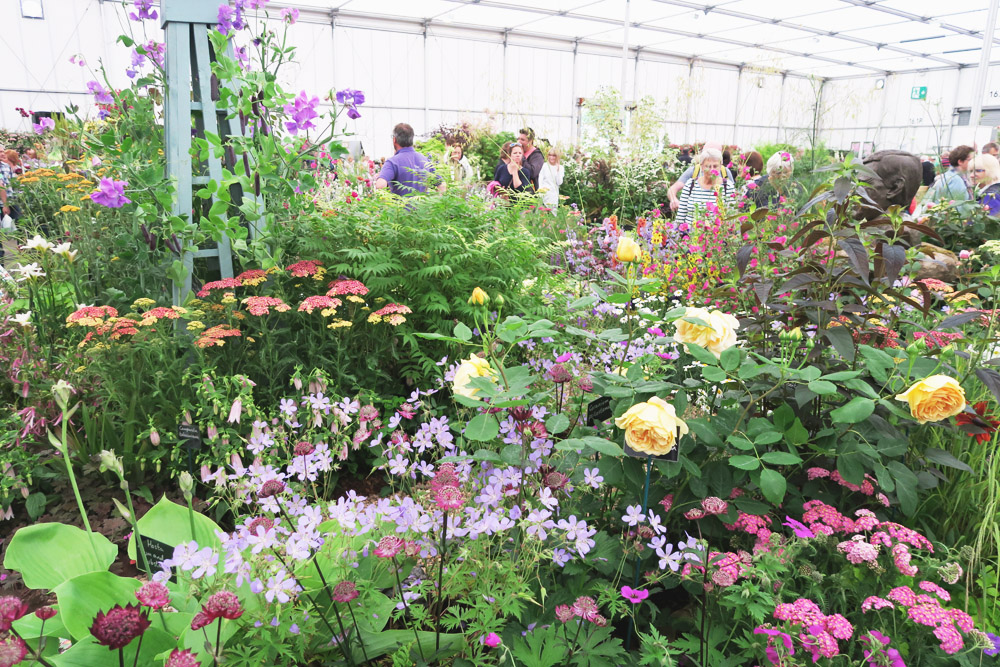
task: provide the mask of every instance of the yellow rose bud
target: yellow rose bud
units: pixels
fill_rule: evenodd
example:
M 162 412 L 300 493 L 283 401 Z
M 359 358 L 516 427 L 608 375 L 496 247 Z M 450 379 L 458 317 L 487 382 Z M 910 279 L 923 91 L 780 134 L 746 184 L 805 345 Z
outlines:
M 470 388 L 469 383 L 473 378 L 484 377 L 490 378 L 494 380 L 497 378 L 497 374 L 491 367 L 487 360 L 472 354 L 468 359 L 461 362 L 460 366 L 456 370 L 453 382 L 453 393 L 471 398 L 475 398 L 480 389 L 471 387 Z
M 490 299 L 489 295 L 484 290 L 477 286 L 473 290 L 471 295 L 468 300 L 469 305 L 477 305 L 481 306 L 487 304 Z
M 921 380 L 913 385 L 904 393 L 896 396 L 897 400 L 904 400 L 908 402 L 911 414 L 921 424 L 933 421 L 939 421 L 956 415 L 962 412 L 966 405 L 966 400 L 964 390 L 956 380 L 946 375 L 938 374 Z
M 739 327 L 739 322 L 735 317 L 717 310 L 709 312 L 706 308 L 687 307 L 684 317 L 673 322 L 676 328 L 674 336 L 675 341 L 685 344 L 696 344 L 708 350 L 718 358 L 727 349 L 735 345 L 737 340 L 736 331 Z M 687 319 L 696 319 L 704 322 L 706 326 L 687 321 Z
M 616 250 L 616 257 L 618 261 L 626 263 L 636 261 L 641 255 L 641 248 L 634 240 L 627 236 L 622 235 L 619 239 Z
M 654 396 L 647 402 L 637 404 L 628 409 L 623 415 L 615 419 L 615 424 L 625 430 L 625 442 L 636 452 L 658 456 L 668 454 L 676 445 L 678 438 L 689 432 L 686 423 L 677 416 L 674 407 L 662 399 Z

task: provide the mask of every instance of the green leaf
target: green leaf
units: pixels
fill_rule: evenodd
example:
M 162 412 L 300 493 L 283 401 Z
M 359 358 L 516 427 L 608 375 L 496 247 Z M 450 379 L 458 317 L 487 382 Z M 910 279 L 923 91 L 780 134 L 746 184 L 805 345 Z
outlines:
M 29 495 L 25 502 L 25 506 L 29 516 L 33 520 L 35 520 L 44 514 L 47 501 L 45 493 L 37 492 Z
M 499 430 L 499 425 L 495 417 L 490 414 L 480 414 L 468 422 L 464 435 L 467 439 L 483 442 L 492 440 L 497 437 Z
M 825 395 L 836 394 L 838 390 L 837 386 L 832 382 L 824 380 L 813 380 L 807 384 L 809 390 L 818 395 Z
M 800 419 L 796 418 L 793 424 L 785 431 L 785 437 L 788 442 L 796 446 L 799 446 L 809 441 L 809 434 L 807 430 L 802 424 Z
M 928 449 L 923 452 L 927 459 L 940 465 L 957 469 L 970 473 L 974 472 L 971 467 L 946 451 L 938 449 Z
M 119 653 L 97 643 L 93 638 L 88 636 L 73 645 L 63 653 L 44 658 L 55 667 L 119 667 Z M 135 640 L 125 647 L 123 652 L 126 665 L 158 665 L 163 660 L 157 656 L 176 647 L 177 643 L 173 637 L 154 625 L 147 629 L 142 636 L 142 642 Z M 137 661 L 136 657 L 136 649 L 140 650 Z
M 776 465 L 793 465 L 801 463 L 802 459 L 797 455 L 786 452 L 766 452 L 760 457 L 764 462 Z
M 712 446 L 719 447 L 723 446 L 723 442 L 719 436 L 712 427 L 711 424 L 706 422 L 701 419 L 691 419 L 686 422 L 690 430 L 697 438 L 701 442 L 707 445 Z
M 739 455 L 729 457 L 729 465 L 742 470 L 755 470 L 761 465 L 756 456 Z
M 198 512 L 191 514 L 189 508 L 173 502 L 164 497 L 138 520 L 139 533 L 143 537 L 147 537 L 175 547 L 184 542 L 196 541 L 200 547 L 220 548 L 222 544 L 216 534 L 221 528 L 208 517 Z M 134 534 L 128 542 L 128 555 L 142 568 L 142 563 L 136 552 L 135 539 Z M 194 525 L 194 537 L 191 532 L 192 518 Z
M 483 461 L 490 461 L 496 463 L 502 463 L 503 461 L 502 457 L 495 452 L 484 449 L 477 449 L 472 456 L 472 460 Z
M 500 457 L 503 461 L 505 463 L 512 466 L 520 465 L 522 461 L 522 446 L 515 444 L 510 444 L 501 449 Z
M 602 454 L 619 457 L 625 455 L 624 450 L 616 443 L 606 439 L 594 436 L 587 436 L 581 439 L 590 448 Z
M 563 432 L 571 425 L 568 417 L 561 413 L 555 413 L 546 420 L 545 425 L 547 430 L 550 435 L 557 435 Z
M 736 369 L 740 365 L 741 354 L 739 348 L 734 346 L 727 349 L 721 354 L 720 362 L 723 369 L 730 372 Z
M 760 476 L 759 485 L 766 499 L 776 505 L 780 504 L 783 500 L 786 492 L 786 482 L 785 477 L 778 472 L 768 468 L 762 468 Z
M 31 589 L 53 589 L 69 579 L 88 573 L 106 572 L 118 554 L 118 548 L 100 533 L 87 534 L 83 529 L 57 523 L 42 523 L 22 528 L 15 533 L 9 544 L 4 559 L 4 567 L 21 573 L 25 586 Z
M 137 579 L 120 577 L 109 572 L 92 572 L 69 579 L 53 589 L 58 601 L 62 621 L 74 639 L 80 640 L 89 635 L 91 625 L 98 612 L 107 610 L 116 605 L 135 604 L 134 592 L 140 588 L 141 584 Z
M 472 332 L 470 328 L 462 322 L 458 322 L 454 327 L 453 334 L 456 338 L 462 341 L 470 341 L 472 338 Z
M 776 431 L 766 431 L 754 437 L 754 444 L 760 446 L 772 444 L 782 441 L 783 437 L 782 434 Z
M 706 381 L 716 384 L 724 382 L 728 377 L 726 372 L 722 369 L 716 366 L 706 366 L 701 369 L 702 375 Z
M 874 401 L 868 398 L 860 397 L 855 397 L 846 404 L 835 409 L 830 412 L 831 417 L 835 423 L 841 423 L 852 424 L 860 422 L 868 418 L 874 411 L 875 405 Z
M 701 363 L 712 366 L 719 366 L 719 360 L 715 356 L 715 355 L 706 349 L 696 344 L 690 343 L 685 343 L 684 346 L 687 353 Z
M 592 306 L 599 301 L 596 296 L 585 296 L 574 301 L 567 306 L 568 310 L 575 310 Z

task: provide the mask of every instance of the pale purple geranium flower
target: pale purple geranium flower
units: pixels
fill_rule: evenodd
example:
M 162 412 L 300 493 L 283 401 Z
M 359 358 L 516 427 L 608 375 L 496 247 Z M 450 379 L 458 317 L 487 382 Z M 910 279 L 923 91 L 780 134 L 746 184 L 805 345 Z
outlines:
M 127 185 L 127 181 L 117 181 L 107 178 L 102 178 L 98 189 L 91 193 L 91 202 L 111 208 L 121 208 L 124 204 L 132 202 L 124 194 L 124 189 Z
M 311 98 L 307 98 L 305 91 L 301 91 L 292 103 L 284 105 L 283 109 L 285 113 L 291 116 L 291 120 L 285 122 L 286 127 L 291 134 L 296 134 L 301 130 L 307 130 L 316 126 L 311 120 L 319 116 L 315 109 L 319 104 L 319 98 L 315 96 Z

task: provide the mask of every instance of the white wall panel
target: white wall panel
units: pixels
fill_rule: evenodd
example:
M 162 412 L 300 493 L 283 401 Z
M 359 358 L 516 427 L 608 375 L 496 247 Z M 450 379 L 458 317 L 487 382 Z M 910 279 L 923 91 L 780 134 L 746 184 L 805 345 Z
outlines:
M 505 53 L 501 34 L 466 30 L 457 24 L 432 23 L 425 38 L 419 24 L 354 18 L 331 29 L 329 15 L 305 12 L 290 32 L 290 40 L 298 49 L 295 62 L 284 69 L 279 79 L 289 92 L 323 96 L 329 91 L 350 87 L 366 92 L 361 120 L 345 122 L 374 155 L 386 154 L 392 149 L 387 136 L 396 122 L 407 121 L 422 135 L 441 124 L 475 119 L 512 132 L 528 123 L 539 135 L 564 144 L 576 138 L 577 97 L 590 97 L 600 86 L 621 87 L 622 74 L 621 52 L 610 46 L 581 43 L 574 58 L 572 42 L 511 33 Z M 819 82 L 747 66 L 740 77 L 735 67 L 685 59 L 651 51 L 630 51 L 626 66 L 625 98 L 635 100 L 647 94 L 666 105 L 665 130 L 671 143 L 718 141 L 744 146 L 777 141 L 806 145 L 812 124 Z M 163 37 L 157 21 L 130 23 L 121 4 L 96 0 L 45 0 L 45 20 L 21 19 L 18 1 L 0 2 L 0 63 L 0 126 L 27 131 L 30 125 L 14 111 L 15 107 L 57 112 L 73 101 L 92 114 L 92 102 L 85 85 L 102 62 L 113 85 L 126 86 L 130 51 L 115 41 L 125 27 L 139 43 Z M 879 148 L 905 148 L 919 153 L 973 139 L 970 129 L 952 126 L 954 109 L 971 107 L 977 95 L 975 66 L 963 69 L 887 76 L 883 89 L 875 88 L 876 77 L 828 81 L 822 96 L 821 136 L 830 148 L 847 149 L 855 141 L 871 141 Z M 983 105 L 1000 107 L 1000 65 L 990 69 Z M 909 91 L 915 85 L 929 88 L 926 102 L 911 101 Z M 83 54 L 89 66 L 81 69 L 68 61 L 74 54 Z M 272 19 L 268 27 L 281 31 L 281 22 Z

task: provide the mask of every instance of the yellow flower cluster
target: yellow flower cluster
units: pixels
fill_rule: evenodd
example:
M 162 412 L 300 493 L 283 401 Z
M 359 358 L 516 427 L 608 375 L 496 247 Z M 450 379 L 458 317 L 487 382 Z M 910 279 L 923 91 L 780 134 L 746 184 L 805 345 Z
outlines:
M 326 328 L 334 329 L 353 326 L 351 325 L 353 324 L 349 321 L 341 319 L 334 319 Z

